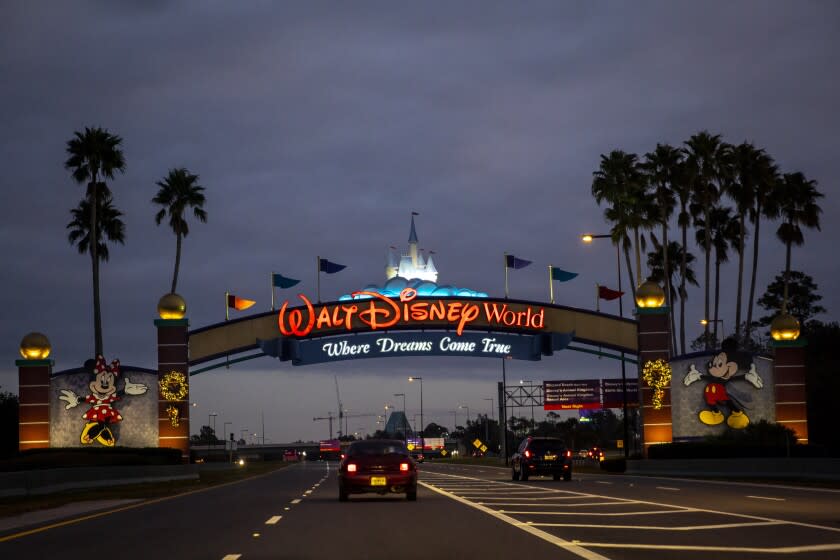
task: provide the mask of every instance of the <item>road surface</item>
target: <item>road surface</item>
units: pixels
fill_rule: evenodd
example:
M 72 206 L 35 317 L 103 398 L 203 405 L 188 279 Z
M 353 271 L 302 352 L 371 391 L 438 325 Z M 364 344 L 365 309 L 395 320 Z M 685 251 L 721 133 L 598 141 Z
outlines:
M 543 477 L 514 483 L 505 469 L 462 465 L 422 464 L 417 502 L 407 502 L 402 496 L 352 495 L 349 503 L 338 503 L 335 463 L 307 462 L 251 479 L 172 498 L 123 505 L 112 510 L 0 532 L 0 556 L 4 559 L 59 558 L 63 560 L 100 558 L 143 559 L 152 557 L 225 560 L 329 558 L 415 558 L 642 559 L 775 558 L 840 559 L 840 491 L 820 489 L 596 474 L 575 474 L 572 482 L 557 482 Z

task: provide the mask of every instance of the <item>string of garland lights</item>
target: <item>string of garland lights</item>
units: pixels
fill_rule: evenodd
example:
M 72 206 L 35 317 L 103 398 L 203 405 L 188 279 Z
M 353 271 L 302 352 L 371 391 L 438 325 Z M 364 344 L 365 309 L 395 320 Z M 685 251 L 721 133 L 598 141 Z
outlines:
M 159 381 L 160 394 L 164 399 L 173 401 L 182 400 L 187 396 L 188 392 L 187 378 L 184 373 L 173 370 L 163 376 Z
M 648 360 L 643 366 L 642 377 L 646 384 L 654 390 L 652 398 L 652 404 L 654 409 L 661 409 L 663 405 L 664 389 L 669 386 L 671 380 L 672 372 L 670 364 L 662 359 Z

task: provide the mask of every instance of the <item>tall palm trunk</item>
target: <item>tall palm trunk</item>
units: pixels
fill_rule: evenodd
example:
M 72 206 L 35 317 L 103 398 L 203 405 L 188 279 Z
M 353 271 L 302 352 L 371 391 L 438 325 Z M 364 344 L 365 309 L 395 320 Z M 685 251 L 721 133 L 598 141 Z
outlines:
M 711 241 L 711 235 L 710 206 L 707 202 L 704 209 L 705 231 L 704 239 L 705 259 L 705 290 L 704 313 L 704 319 L 706 319 L 706 323 L 704 326 L 704 335 L 706 342 L 705 346 L 707 350 L 710 349 L 708 336 L 709 332 L 709 324 L 708 320 L 710 316 L 710 273 Z
M 638 284 L 631 284 L 635 294 L 636 286 L 641 285 L 642 279 L 640 249 L 639 228 L 634 226 L 634 242 L 635 248 L 636 270 L 636 279 L 638 280 Z
M 631 302 L 633 300 L 635 293 L 635 285 L 631 262 L 629 247 L 626 244 L 624 247 L 624 252 L 630 285 Z
M 717 250 L 716 252 L 715 273 L 715 284 L 714 307 L 714 318 L 713 335 L 716 345 L 718 340 L 719 309 L 719 299 L 720 277 L 720 270 L 721 264 L 720 257 Z
M 682 232 L 682 255 L 680 273 L 680 290 L 679 294 L 680 298 L 680 349 L 681 354 L 685 354 L 685 299 L 686 291 L 685 287 L 686 281 L 687 255 L 687 223 L 681 224 Z M 681 203 L 681 216 L 685 216 L 686 213 L 685 202 Z
M 669 246 L 668 239 L 667 217 L 665 213 L 665 205 L 661 205 L 661 211 L 660 218 L 662 222 L 663 254 L 663 268 L 665 283 L 665 303 L 668 309 L 671 326 L 671 345 L 669 355 L 674 356 L 676 345 L 676 334 L 674 330 L 674 312 L 671 300 L 671 285 L 668 250 Z
M 749 340 L 752 328 L 752 316 L 755 293 L 755 287 L 757 272 L 759 249 L 759 241 L 761 214 L 761 202 L 758 200 L 756 201 L 755 224 L 753 246 L 753 260 L 751 281 L 749 299 L 747 310 L 747 319 L 745 327 L 745 339 Z
M 92 262 L 93 288 L 94 324 L 95 346 L 95 355 L 104 355 L 102 335 L 99 275 L 98 245 L 97 224 L 97 200 L 98 174 L 95 169 L 92 175 L 92 182 L 90 192 L 91 224 L 90 227 L 90 247 Z
M 746 211 L 741 211 L 739 218 L 739 237 L 738 254 L 739 258 L 738 269 L 737 292 L 736 305 L 735 331 L 735 336 L 736 340 L 740 340 L 740 333 L 742 298 L 743 269 L 744 259 L 745 224 Z
M 791 259 L 791 247 L 792 243 L 789 239 L 786 244 L 786 262 L 784 282 L 784 286 L 782 308 L 782 314 L 787 312 L 789 280 Z
M 176 288 L 179 270 L 182 237 L 179 232 L 176 237 L 176 255 L 174 271 L 172 284 L 171 293 L 176 293 Z

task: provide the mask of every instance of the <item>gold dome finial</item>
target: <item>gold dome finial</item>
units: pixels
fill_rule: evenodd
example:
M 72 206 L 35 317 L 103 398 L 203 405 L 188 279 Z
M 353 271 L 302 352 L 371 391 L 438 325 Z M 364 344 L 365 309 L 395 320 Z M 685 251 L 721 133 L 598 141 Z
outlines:
M 30 332 L 24 336 L 20 343 L 19 351 L 22 357 L 27 360 L 37 360 L 46 359 L 49 355 L 51 351 L 51 345 L 47 337 L 43 333 L 35 332 Z
M 183 319 L 186 313 L 186 302 L 181 296 L 175 293 L 168 293 L 161 297 L 158 303 L 157 310 L 161 319 Z
M 639 286 L 635 292 L 635 299 L 636 303 L 639 308 L 654 308 L 663 307 L 665 300 L 665 292 L 657 283 L 651 280 L 647 280 Z
M 798 320 L 793 316 L 783 311 L 773 319 L 771 323 L 770 330 L 772 338 L 777 341 L 792 341 L 797 339 L 800 334 L 800 325 Z

